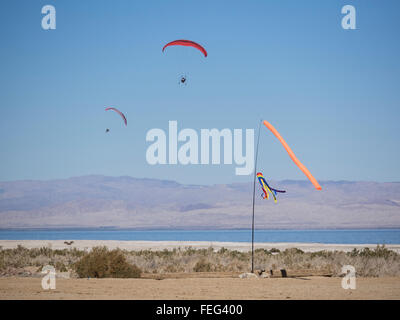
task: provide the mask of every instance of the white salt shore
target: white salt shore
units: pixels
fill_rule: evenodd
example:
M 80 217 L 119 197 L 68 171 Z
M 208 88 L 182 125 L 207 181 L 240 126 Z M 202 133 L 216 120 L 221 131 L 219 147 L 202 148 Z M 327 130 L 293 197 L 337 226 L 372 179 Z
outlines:
M 171 250 L 175 248 L 179 248 L 183 249 L 189 247 L 197 249 L 205 249 L 212 247 L 215 251 L 223 248 L 241 251 L 251 251 L 251 243 L 247 242 L 220 242 L 198 241 L 126 241 L 104 240 L 76 240 L 66 239 L 64 240 L 0 240 L 0 247 L 7 249 L 15 248 L 20 245 L 26 248 L 33 248 L 48 247 L 55 249 L 76 248 L 82 250 L 89 250 L 93 247 L 100 246 L 105 246 L 111 249 L 117 248 L 129 250 Z M 371 249 L 376 248 L 377 244 L 332 244 L 310 243 L 255 243 L 255 249 L 262 248 L 269 250 L 273 248 L 284 250 L 288 248 L 297 248 L 307 252 L 312 252 L 325 250 L 328 251 L 342 251 L 347 252 L 355 249 L 362 249 L 367 247 Z M 390 244 L 385 246 L 386 248 L 394 251 L 400 253 L 400 244 Z M 64 244 L 64 241 L 74 241 L 71 245 Z

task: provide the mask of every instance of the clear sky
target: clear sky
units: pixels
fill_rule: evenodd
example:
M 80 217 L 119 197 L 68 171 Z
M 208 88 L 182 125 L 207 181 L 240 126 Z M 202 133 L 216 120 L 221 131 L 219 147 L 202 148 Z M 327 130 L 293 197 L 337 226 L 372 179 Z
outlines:
M 260 118 L 268 120 L 277 128 L 299 158 L 318 180 L 355 180 L 400 181 L 400 80 L 399 1 L 348 0 L 344 1 L 299 0 L 221 1 L 149 1 L 1 0 L 0 5 L 0 180 L 51 179 L 93 174 L 169 179 L 184 183 L 205 184 L 250 181 L 251 176 L 235 176 L 235 165 L 148 165 L 145 156 L 149 144 L 145 139 L 147 131 L 153 128 L 168 129 L 168 120 L 177 120 L 180 129 L 224 128 L 237 129 L 256 128 Z M 273 135 L 264 128 L 261 135 L 259 165 L 267 179 L 305 179 Z M 161 47 L 169 41 L 183 38 L 198 42 L 207 49 L 209 56 L 205 59 L 198 51 L 173 48 L 162 54 Z M 347 4 L 355 5 L 357 30 L 344 30 L 341 26 L 341 7 Z M 46 3 L 56 7 L 56 30 L 42 30 L 41 25 L 41 9 Z M 104 111 L 104 106 L 115 106 L 125 113 L 128 119 L 128 127 L 124 127 L 117 115 Z M 178 80 L 181 72 L 187 72 L 188 86 L 179 86 Z M 105 128 L 112 129 L 106 135 Z

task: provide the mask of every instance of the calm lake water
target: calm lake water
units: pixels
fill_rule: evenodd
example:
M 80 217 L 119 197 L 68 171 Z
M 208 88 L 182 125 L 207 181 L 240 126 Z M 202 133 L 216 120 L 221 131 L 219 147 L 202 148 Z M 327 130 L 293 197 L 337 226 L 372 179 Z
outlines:
M 142 230 L 144 231 L 113 229 L 115 230 L 99 229 L 72 229 L 64 230 L 60 229 L 32 230 L 10 230 L 4 229 L 0 231 L 0 240 L 136 240 L 159 241 L 213 241 L 236 242 L 251 242 L 251 230 Z M 355 230 L 256 230 L 255 235 L 255 242 L 297 242 L 339 244 L 400 244 L 400 229 L 359 229 Z

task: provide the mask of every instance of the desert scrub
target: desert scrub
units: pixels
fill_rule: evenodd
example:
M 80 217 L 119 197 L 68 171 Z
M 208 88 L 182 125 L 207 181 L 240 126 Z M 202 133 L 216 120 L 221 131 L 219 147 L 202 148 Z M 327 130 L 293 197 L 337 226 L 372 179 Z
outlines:
M 393 251 L 387 249 L 384 245 L 380 246 L 379 245 L 374 249 L 372 250 L 368 248 L 365 248 L 361 250 L 354 250 L 346 255 L 347 261 L 351 261 L 356 270 L 356 274 L 359 276 L 371 277 L 394 276 L 399 275 L 400 271 L 400 255 Z
M 27 249 L 19 245 L 17 248 L 13 249 L 4 249 L 0 250 L 1 256 L 0 260 L 2 261 L 3 268 L 19 268 L 30 265 L 31 259 L 29 255 L 29 249 Z
M 394 258 L 399 255 L 393 251 L 389 250 L 383 245 L 382 246 L 378 245 L 375 249 L 372 250 L 368 248 L 365 248 L 361 250 L 353 249 L 354 250 L 349 253 L 349 256 L 355 257 L 355 256 L 371 258 L 386 258 L 384 259 Z
M 196 263 L 193 269 L 194 272 L 209 272 L 213 271 L 213 265 L 212 267 L 211 263 L 207 262 L 203 259 L 202 259 Z
M 82 277 L 123 277 L 140 276 L 140 271 L 149 273 L 198 272 L 239 272 L 251 270 L 251 251 L 244 252 L 222 248 L 216 252 L 213 248 L 204 249 L 182 248 L 155 251 L 149 250 L 132 251 L 124 250 L 114 250 L 110 251 L 105 248 L 94 248 L 90 251 L 73 248 L 52 250 L 48 247 L 29 249 L 20 246 L 13 249 L 0 248 L 0 268 L 5 276 L 10 268 L 21 268 L 30 266 L 41 267 L 45 265 L 53 265 L 58 272 L 73 269 L 79 269 L 78 275 Z M 355 267 L 357 276 L 366 277 L 400 276 L 400 254 L 378 245 L 376 248 L 356 250 L 350 252 L 332 251 L 304 252 L 295 248 L 280 251 L 276 249 L 256 249 L 254 255 L 255 268 L 267 270 L 287 269 L 298 270 L 304 269 L 317 271 L 326 270 L 335 276 L 341 276 L 341 270 L 343 265 L 351 265 Z
M 129 264 L 121 250 L 117 249 L 110 251 L 105 247 L 94 247 L 91 252 L 82 257 L 79 261 L 75 263 L 75 270 L 79 277 L 108 278 L 139 278 L 141 274 L 141 270 L 135 265 Z
M 68 270 L 64 263 L 60 261 L 58 261 L 53 264 L 56 270 L 60 272 L 67 272 Z

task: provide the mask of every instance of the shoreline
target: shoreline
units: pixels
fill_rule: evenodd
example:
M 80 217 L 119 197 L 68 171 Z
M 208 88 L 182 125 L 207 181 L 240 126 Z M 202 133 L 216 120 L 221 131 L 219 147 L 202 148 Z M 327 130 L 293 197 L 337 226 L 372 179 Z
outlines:
M 167 250 L 191 248 L 198 249 L 207 249 L 211 247 L 216 251 L 222 248 L 244 252 L 251 251 L 251 242 L 229 242 L 207 241 L 159 241 L 103 240 L 72 240 L 74 242 L 70 245 L 65 244 L 64 241 L 72 241 L 69 238 L 64 240 L 0 240 L 0 247 L 3 249 L 11 249 L 15 248 L 19 245 L 29 249 L 35 248 L 48 247 L 52 249 L 62 249 L 75 248 L 81 250 L 89 250 L 94 247 L 99 246 L 105 246 L 110 249 L 114 249 L 118 248 L 132 251 L 147 250 L 158 251 L 167 249 Z M 292 242 L 288 243 L 284 242 L 274 243 L 259 242 L 254 244 L 255 249 L 263 248 L 269 250 L 273 248 L 284 250 L 290 248 L 297 248 L 305 252 L 328 251 L 341 251 L 348 252 L 354 249 L 360 250 L 366 248 L 373 249 L 377 247 L 377 244 L 338 244 L 308 243 Z M 384 248 L 400 253 L 400 244 L 387 244 Z

